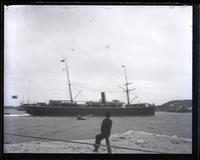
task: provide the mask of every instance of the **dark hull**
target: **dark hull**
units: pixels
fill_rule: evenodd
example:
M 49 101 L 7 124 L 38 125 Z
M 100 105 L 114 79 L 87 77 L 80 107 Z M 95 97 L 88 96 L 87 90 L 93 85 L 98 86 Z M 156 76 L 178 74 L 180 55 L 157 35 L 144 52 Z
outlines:
M 154 115 L 155 111 L 154 112 L 154 107 L 130 107 L 122 108 L 96 107 L 51 107 L 42 107 L 28 106 L 30 107 L 25 107 L 25 111 L 29 114 L 35 116 L 70 116 L 85 115 L 104 116 L 106 112 L 110 111 L 109 112 L 113 115 L 111 116 L 149 116 Z

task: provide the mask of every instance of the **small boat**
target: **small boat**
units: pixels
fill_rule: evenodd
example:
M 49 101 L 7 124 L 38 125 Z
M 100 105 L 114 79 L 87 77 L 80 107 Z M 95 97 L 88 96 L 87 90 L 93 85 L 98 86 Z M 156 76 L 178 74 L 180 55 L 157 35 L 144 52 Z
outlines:
M 85 118 L 79 115 L 77 116 L 77 120 L 85 120 Z

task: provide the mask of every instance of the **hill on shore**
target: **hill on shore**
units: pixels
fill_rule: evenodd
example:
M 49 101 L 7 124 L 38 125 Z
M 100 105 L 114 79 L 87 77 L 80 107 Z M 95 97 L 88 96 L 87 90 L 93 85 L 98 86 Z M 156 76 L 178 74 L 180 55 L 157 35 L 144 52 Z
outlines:
M 161 105 L 157 106 L 157 110 L 162 111 L 191 111 L 192 109 L 192 100 L 173 100 L 168 102 L 167 102 Z

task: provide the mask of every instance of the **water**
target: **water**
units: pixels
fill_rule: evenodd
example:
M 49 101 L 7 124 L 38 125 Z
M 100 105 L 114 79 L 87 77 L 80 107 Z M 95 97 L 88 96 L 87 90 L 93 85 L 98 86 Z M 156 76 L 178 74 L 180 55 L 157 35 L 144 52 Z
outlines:
M 50 138 L 70 140 L 89 139 L 94 139 L 96 134 L 100 132 L 101 123 L 104 117 L 86 117 L 86 120 L 77 120 L 76 117 L 34 117 L 30 116 L 24 112 L 17 111 L 13 109 L 6 110 L 3 112 L 8 113 L 4 117 L 4 133 L 10 133 L 26 135 L 46 137 Z M 192 113 L 172 113 L 156 112 L 154 116 L 145 116 L 123 117 L 110 117 L 113 121 L 112 134 L 125 132 L 129 130 L 140 131 L 172 136 L 175 135 L 186 138 L 192 138 Z M 15 143 L 29 141 L 34 141 L 39 139 L 37 139 L 18 137 L 8 135 L 4 135 L 4 143 Z

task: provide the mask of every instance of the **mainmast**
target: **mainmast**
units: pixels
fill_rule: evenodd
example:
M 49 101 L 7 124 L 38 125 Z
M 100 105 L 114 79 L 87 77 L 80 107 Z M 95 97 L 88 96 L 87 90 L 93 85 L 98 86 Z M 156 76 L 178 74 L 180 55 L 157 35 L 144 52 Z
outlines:
M 121 67 L 124 68 L 125 80 L 125 84 L 126 88 L 124 89 L 125 88 L 118 86 L 123 89 L 124 92 L 126 92 L 127 100 L 127 105 L 130 105 L 130 101 L 129 92 L 130 91 L 135 89 L 130 89 L 129 90 L 128 85 L 132 83 L 128 82 L 127 77 L 127 75 L 126 66 L 124 65 Z
M 67 74 L 68 86 L 69 86 L 68 89 L 69 87 L 70 100 L 72 103 L 73 101 L 72 93 L 70 80 L 69 75 L 67 63 L 65 58 L 64 60 L 61 60 L 61 62 L 65 62 L 66 74 Z

